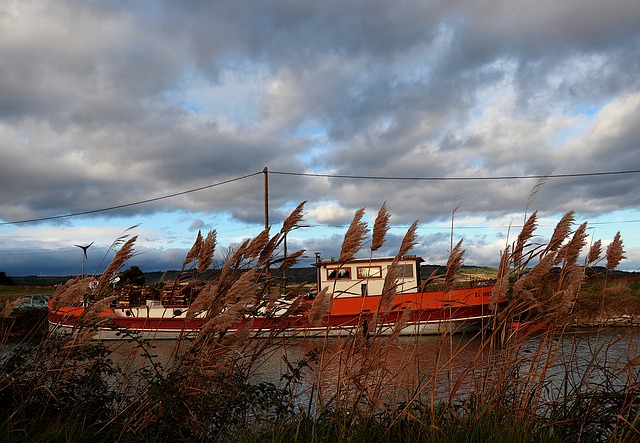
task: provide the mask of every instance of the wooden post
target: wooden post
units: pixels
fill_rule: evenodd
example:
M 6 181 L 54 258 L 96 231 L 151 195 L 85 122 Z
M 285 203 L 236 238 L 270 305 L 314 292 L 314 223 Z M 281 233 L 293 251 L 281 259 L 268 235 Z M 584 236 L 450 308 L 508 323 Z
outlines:
M 265 166 L 263 170 L 264 178 L 264 225 L 265 229 L 269 227 L 269 223 L 268 190 L 268 168 Z
M 265 166 L 263 170 L 264 178 L 264 225 L 265 229 L 269 229 L 269 220 L 268 197 L 268 168 Z M 271 297 L 270 276 L 270 267 L 267 261 L 265 272 L 265 278 L 266 276 L 265 284 L 266 292 L 270 298 Z

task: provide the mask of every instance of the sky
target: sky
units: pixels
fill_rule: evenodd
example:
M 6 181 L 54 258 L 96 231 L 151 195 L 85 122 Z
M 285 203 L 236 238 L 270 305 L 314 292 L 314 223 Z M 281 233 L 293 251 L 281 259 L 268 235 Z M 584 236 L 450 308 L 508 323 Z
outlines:
M 243 239 L 254 236 L 264 228 L 264 167 L 268 168 L 269 221 L 274 231 L 297 204 L 306 200 L 304 226 L 288 235 L 288 250 L 305 249 L 308 262 L 319 252 L 326 258 L 339 255 L 340 242 L 356 210 L 364 207 L 371 226 L 382 203 L 387 202 L 392 228 L 380 254 L 393 256 L 407 227 L 419 220 L 417 253 L 429 264 L 445 264 L 452 243 L 463 239 L 465 264 L 495 266 L 506 246 L 514 241 L 526 216 L 538 210 L 537 241 L 543 242 L 566 211 L 575 211 L 576 225 L 588 221 L 589 243 L 600 238 L 605 247 L 619 230 L 626 253 L 619 269 L 639 271 L 640 263 L 640 1 L 629 0 L 344 1 L 198 1 L 4 0 L 0 5 L 0 213 L 0 271 L 10 275 L 80 275 L 83 263 L 82 250 L 74 245 L 88 245 L 85 273 L 99 273 L 114 255 L 112 243 L 122 235 L 137 235 L 136 256 L 129 262 L 146 272 L 179 268 L 198 231 L 217 230 L 219 260 Z

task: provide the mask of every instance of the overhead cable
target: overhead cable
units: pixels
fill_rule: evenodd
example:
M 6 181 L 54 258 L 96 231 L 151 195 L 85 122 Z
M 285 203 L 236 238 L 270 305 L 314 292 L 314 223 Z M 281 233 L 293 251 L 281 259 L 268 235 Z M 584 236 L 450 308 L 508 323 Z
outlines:
M 585 177 L 632 174 L 640 173 L 640 170 L 611 171 L 607 172 L 577 173 L 533 175 L 513 176 L 483 176 L 461 177 L 410 177 L 388 176 L 369 176 L 313 173 L 274 171 L 268 170 L 268 174 L 310 177 L 334 178 L 339 179 L 374 180 L 399 180 L 422 181 L 452 181 L 497 180 L 534 179 Z M 67 214 L 47 217 L 13 221 L 0 222 L 0 225 L 21 224 L 31 223 L 54 220 L 109 211 L 158 201 L 215 187 L 248 178 L 256 175 L 263 174 L 264 170 L 224 181 L 176 193 L 130 203 L 103 208 Z
M 129 207 L 143 204 L 162 200 L 199 191 L 240 180 L 263 173 L 263 171 L 258 172 L 220 182 L 180 192 L 140 201 L 119 205 L 98 209 L 79 212 L 68 214 L 32 219 L 6 222 L 0 222 L 0 225 L 32 223 L 72 217 L 91 214 Z

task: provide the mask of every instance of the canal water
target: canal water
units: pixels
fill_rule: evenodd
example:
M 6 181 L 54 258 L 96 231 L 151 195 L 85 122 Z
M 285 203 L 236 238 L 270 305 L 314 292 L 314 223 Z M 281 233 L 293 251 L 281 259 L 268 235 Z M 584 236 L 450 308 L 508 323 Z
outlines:
M 523 340 L 512 340 L 517 346 L 489 346 L 480 337 L 461 335 L 401 337 L 393 340 L 369 341 L 339 338 L 289 339 L 271 344 L 258 360 L 253 360 L 250 347 L 237 351 L 240 357 L 252 362 L 251 382 L 270 382 L 281 387 L 291 378 L 282 375 L 292 373 L 292 368 L 300 368 L 299 376 L 294 378 L 299 401 L 304 405 L 313 395 L 328 398 L 347 397 L 355 392 L 367 396 L 377 396 L 385 402 L 395 403 L 418 399 L 451 399 L 480 393 L 487 382 L 506 375 L 496 368 L 508 368 L 510 381 L 520 380 L 520 389 L 542 389 L 541 398 L 553 399 L 577 389 L 598 391 L 621 389 L 640 382 L 640 328 L 607 328 L 568 332 L 561 334 L 543 334 Z M 175 355 L 188 349 L 189 343 L 164 340 L 153 343 L 147 348 L 152 357 L 140 348 L 130 343 L 111 342 L 112 359 L 127 371 L 136 370 L 155 362 L 167 368 Z

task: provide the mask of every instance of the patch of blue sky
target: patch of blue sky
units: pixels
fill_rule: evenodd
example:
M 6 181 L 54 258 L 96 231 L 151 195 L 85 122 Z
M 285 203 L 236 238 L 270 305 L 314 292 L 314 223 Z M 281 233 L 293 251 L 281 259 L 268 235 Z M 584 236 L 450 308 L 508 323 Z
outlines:
M 182 107 L 191 111 L 196 115 L 200 115 L 202 111 L 202 106 L 198 104 L 198 103 L 185 101 L 185 102 L 180 103 Z
M 596 105 L 583 103 L 575 107 L 571 111 L 571 115 L 575 116 L 584 115 L 590 117 L 595 117 L 600 111 L 604 107 L 600 104 Z
M 590 216 L 588 219 L 588 226 L 592 228 L 596 232 L 595 236 L 604 240 L 611 240 L 616 233 L 620 230 L 623 240 L 626 238 L 632 243 L 636 246 L 640 246 L 640 236 L 639 232 L 640 224 L 640 210 L 628 209 L 626 210 L 610 212 L 596 216 Z
M 557 148 L 564 146 L 569 141 L 579 139 L 588 129 L 593 123 L 602 108 L 601 105 L 581 104 L 571 109 L 570 114 L 573 122 L 570 126 L 566 126 L 554 133 L 551 138 L 552 147 L 553 146 Z
M 293 132 L 293 136 L 302 138 L 309 141 L 309 146 L 296 157 L 308 167 L 311 172 L 318 173 L 326 172 L 327 168 L 326 162 L 323 161 L 330 149 L 329 138 L 326 127 L 319 123 L 304 122 L 297 126 Z
M 314 140 L 326 140 L 328 137 L 326 127 L 320 123 L 314 122 L 305 121 L 297 126 L 293 132 L 294 135 L 297 136 L 307 138 Z
M 238 70 L 232 69 L 223 70 L 216 78 L 210 78 L 205 74 L 194 69 L 187 69 L 184 75 L 185 79 L 181 88 L 165 93 L 167 100 L 193 112 L 197 115 L 205 115 L 226 121 L 238 126 L 249 126 L 255 124 L 260 117 L 263 104 L 263 96 L 271 79 L 267 72 L 261 67 L 253 64 Z
M 158 246 L 189 247 L 196 237 L 198 229 L 205 233 L 215 228 L 221 238 L 236 238 L 239 232 L 250 231 L 248 235 L 253 235 L 253 231 L 260 231 L 233 220 L 229 212 L 211 213 L 188 212 L 182 211 L 143 214 L 135 216 L 82 218 L 72 223 L 95 227 L 108 226 L 114 226 L 121 227 L 123 232 L 134 225 L 138 226 L 129 232 L 134 236 L 139 232 L 143 233 L 144 241 L 150 246 Z

